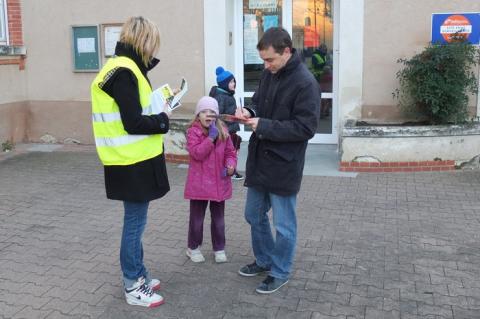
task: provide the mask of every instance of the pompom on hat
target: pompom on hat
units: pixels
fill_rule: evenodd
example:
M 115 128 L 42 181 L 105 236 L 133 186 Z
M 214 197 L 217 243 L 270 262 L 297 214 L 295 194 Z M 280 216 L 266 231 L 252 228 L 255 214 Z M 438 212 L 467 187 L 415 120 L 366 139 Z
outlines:
M 220 66 L 216 68 L 216 80 L 219 87 L 223 89 L 228 90 L 228 85 L 231 80 L 234 79 L 234 75 L 230 72 L 224 69 L 224 68 Z
M 211 97 L 207 96 L 203 96 L 197 103 L 195 111 L 195 115 L 198 115 L 201 111 L 206 110 L 212 110 L 217 116 L 219 113 L 219 109 L 217 100 Z

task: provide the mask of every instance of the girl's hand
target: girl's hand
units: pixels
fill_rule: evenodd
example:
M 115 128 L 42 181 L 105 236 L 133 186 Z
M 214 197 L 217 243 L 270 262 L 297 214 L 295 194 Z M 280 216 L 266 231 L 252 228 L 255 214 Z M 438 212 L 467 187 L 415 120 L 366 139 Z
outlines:
M 215 141 L 219 134 L 219 132 L 215 124 L 215 121 L 213 121 L 209 127 L 208 132 L 208 137 L 211 138 L 212 141 Z
M 227 169 L 227 174 L 228 176 L 232 176 L 233 175 L 235 170 L 234 167 L 230 166 L 228 166 Z

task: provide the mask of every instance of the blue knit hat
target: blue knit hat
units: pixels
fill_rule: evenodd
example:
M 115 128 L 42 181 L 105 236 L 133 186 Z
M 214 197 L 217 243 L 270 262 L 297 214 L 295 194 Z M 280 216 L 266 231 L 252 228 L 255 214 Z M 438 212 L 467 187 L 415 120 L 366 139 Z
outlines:
M 234 77 L 232 73 L 224 69 L 224 68 L 220 66 L 216 68 L 216 76 L 217 74 L 216 80 L 219 87 L 225 90 L 228 90 L 228 85 L 231 80 L 235 78 Z

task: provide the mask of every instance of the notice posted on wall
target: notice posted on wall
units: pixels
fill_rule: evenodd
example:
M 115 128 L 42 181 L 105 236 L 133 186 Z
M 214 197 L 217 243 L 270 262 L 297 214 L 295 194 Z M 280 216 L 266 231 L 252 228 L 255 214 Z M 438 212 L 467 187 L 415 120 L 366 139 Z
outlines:
M 77 52 L 80 53 L 94 53 L 96 52 L 95 47 L 95 38 L 77 38 Z
M 116 45 L 120 38 L 121 26 L 105 26 L 104 29 L 104 55 L 107 57 L 113 56 L 115 53 L 115 49 Z

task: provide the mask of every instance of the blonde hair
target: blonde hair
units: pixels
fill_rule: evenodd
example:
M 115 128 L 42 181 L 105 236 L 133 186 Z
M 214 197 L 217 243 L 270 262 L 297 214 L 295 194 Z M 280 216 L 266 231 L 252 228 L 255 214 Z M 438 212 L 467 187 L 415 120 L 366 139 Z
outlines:
M 151 60 L 157 53 L 160 46 L 160 34 L 156 25 L 148 19 L 141 16 L 136 17 L 130 17 L 124 24 L 122 28 L 119 41 L 125 44 L 131 45 L 147 67 Z
M 216 126 L 219 132 L 219 139 L 223 141 L 227 140 L 229 136 L 227 127 L 225 123 L 222 120 L 218 119 L 216 121 Z M 195 122 L 200 122 L 199 115 L 196 115 L 191 121 L 189 124 L 189 127 L 192 127 Z M 202 129 L 208 132 L 208 129 L 207 129 L 202 126 Z

